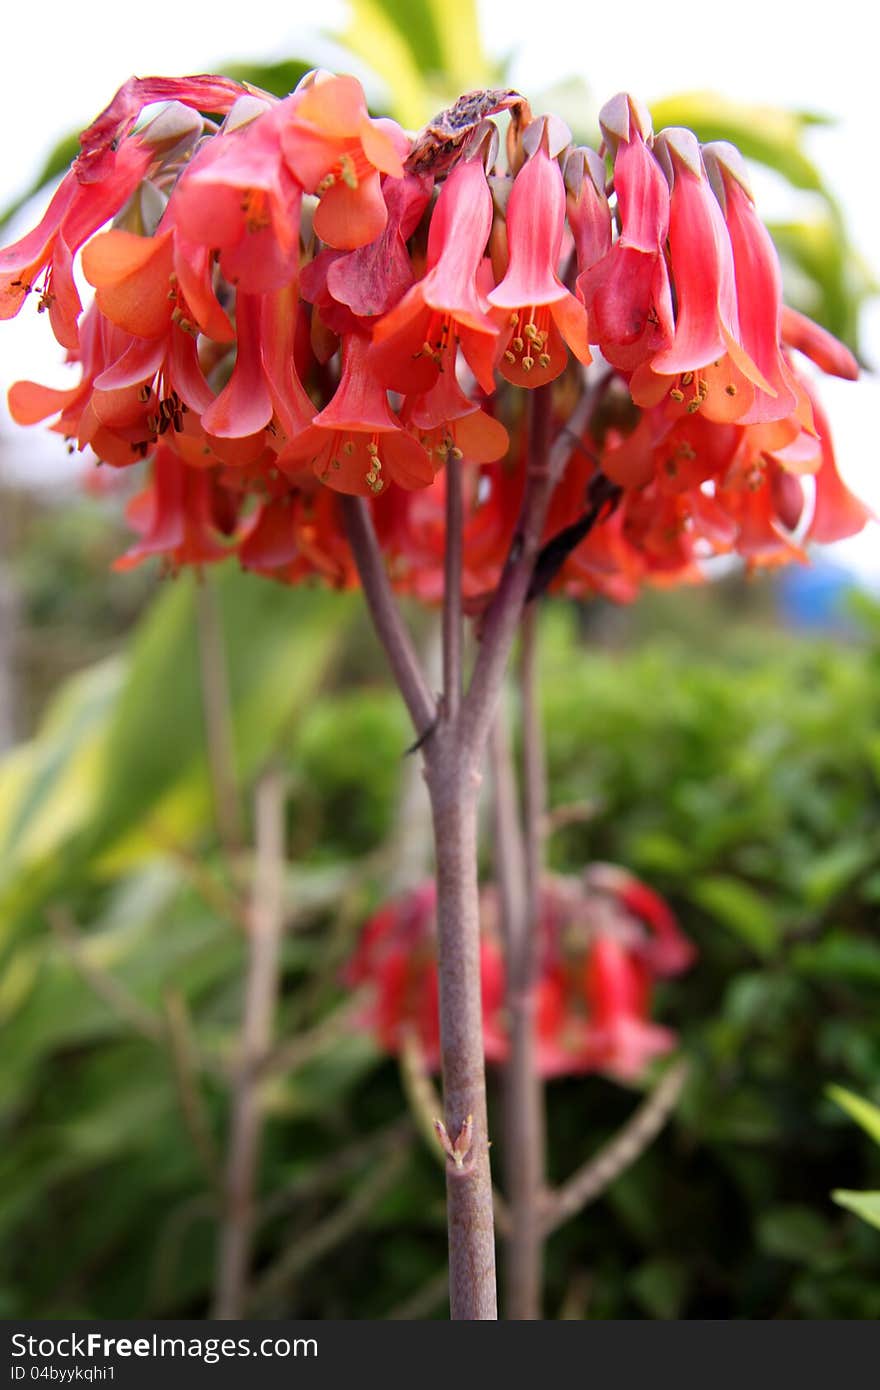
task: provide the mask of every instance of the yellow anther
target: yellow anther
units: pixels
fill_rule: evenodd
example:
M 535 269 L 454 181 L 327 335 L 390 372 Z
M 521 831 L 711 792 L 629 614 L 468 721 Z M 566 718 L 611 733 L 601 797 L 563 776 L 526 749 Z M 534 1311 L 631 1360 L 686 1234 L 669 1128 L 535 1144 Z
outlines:
M 522 360 L 522 367 L 525 372 L 530 372 L 534 366 L 534 358 L 529 355 L 525 355 Z
M 684 386 L 690 385 L 694 379 L 694 375 L 693 371 L 688 371 L 683 374 L 681 379 Z
M 354 454 L 355 450 L 354 444 L 351 440 L 347 440 L 343 445 L 343 453 L 350 457 Z
M 678 403 L 684 402 L 684 394 L 679 388 L 674 388 L 670 390 L 669 394 L 672 399 Z
M 513 311 L 510 315 L 509 320 L 509 325 L 514 328 L 517 325 L 519 316 L 517 312 Z
M 551 360 L 549 354 L 542 352 L 539 356 L 538 360 L 540 367 L 545 369 L 550 366 Z
M 529 339 L 530 343 L 534 341 L 538 335 L 538 331 L 534 323 L 530 322 L 525 325 L 523 332 L 525 337 Z
M 696 412 L 701 408 L 702 402 L 702 397 L 696 397 L 689 402 L 687 406 L 687 413 L 692 414 Z
M 356 190 L 359 185 L 354 163 L 350 155 L 343 154 L 339 161 L 339 166 L 341 179 L 349 189 Z
M 504 358 L 506 362 L 512 365 L 515 363 L 516 359 L 515 354 L 509 350 L 504 351 Z
M 378 454 L 378 445 L 374 442 L 369 442 L 366 446 L 367 453 L 374 456 L 374 455 Z
M 522 352 L 524 347 L 524 341 L 522 337 L 517 336 L 512 339 L 511 346 L 514 352 L 518 354 Z
M 463 456 L 462 450 L 456 446 L 453 446 L 449 452 L 452 459 L 457 460 L 461 460 Z
M 725 388 L 726 393 L 731 397 L 736 396 L 737 392 L 737 388 L 735 384 L 729 383 Z

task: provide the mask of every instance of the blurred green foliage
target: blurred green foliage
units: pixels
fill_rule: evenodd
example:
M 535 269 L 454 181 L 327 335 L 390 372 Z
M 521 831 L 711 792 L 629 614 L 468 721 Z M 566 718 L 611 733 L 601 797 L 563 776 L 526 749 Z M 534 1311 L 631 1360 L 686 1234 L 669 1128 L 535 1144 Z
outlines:
M 386 891 L 407 728 L 398 698 L 361 656 L 372 650 L 361 609 L 344 596 L 286 590 L 227 571 L 210 577 L 210 595 L 225 636 L 232 719 L 230 760 L 241 791 L 242 844 L 229 855 L 219 848 L 204 730 L 198 596 L 191 578 L 164 586 L 128 646 L 59 685 L 34 736 L 0 761 L 0 1316 L 201 1316 L 210 1304 L 217 1219 L 218 1156 L 224 1147 L 246 951 L 235 899 L 250 870 L 249 790 L 268 760 L 281 764 L 288 782 L 287 929 L 278 1035 L 297 1049 L 270 1077 L 253 1311 L 260 1314 L 367 1318 L 442 1313 L 445 1221 L 441 1172 L 405 1116 L 397 1069 L 338 1018 L 346 1003 L 338 974 L 364 917 Z M 544 699 L 553 803 L 592 803 L 592 820 L 562 830 L 551 847 L 554 868 L 574 870 L 595 857 L 624 863 L 667 893 L 701 952 L 695 969 L 660 992 L 658 1013 L 681 1033 L 693 1072 L 670 1128 L 600 1202 L 550 1240 L 546 1310 L 551 1317 L 876 1317 L 880 1315 L 878 1234 L 826 1195 L 880 1187 L 878 1151 L 824 1095 L 832 1081 L 880 1101 L 880 951 L 875 926 L 880 887 L 878 675 L 880 615 L 867 611 L 864 647 L 733 637 L 717 650 L 683 635 L 620 654 L 584 643 L 572 610 L 556 609 L 545 629 Z M 807 151 L 812 117 L 687 95 L 654 106 L 655 124 L 690 124 L 703 139 L 730 139 L 791 187 L 792 216 L 775 230 L 793 302 L 855 345 L 858 305 L 874 287 L 851 251 L 841 214 Z M 371 103 L 414 128 L 465 89 L 505 81 L 486 56 L 472 0 L 354 0 L 340 46 L 375 76 Z M 106 547 L 67 510 L 15 562 L 46 664 L 38 692 L 73 663 L 57 651 L 64 631 L 100 642 L 79 655 L 95 659 L 145 599 L 140 577 L 105 577 Z M 588 1077 L 549 1087 L 551 1177 L 560 1181 L 612 1134 L 638 1098 L 612 1083 Z M 559 109 L 580 139 L 597 140 L 594 96 L 578 77 L 532 105 Z M 314 63 L 306 53 L 270 64 L 226 67 L 231 74 L 283 96 Z M 3 223 L 66 167 L 77 143 L 63 140 Z M 77 569 L 94 545 L 98 584 Z
M 880 1101 L 880 952 L 875 925 L 880 888 L 880 736 L 877 724 L 880 615 L 864 605 L 865 646 L 808 643 L 757 630 L 702 658 L 676 639 L 654 640 L 632 654 L 594 648 L 567 607 L 546 612 L 543 695 L 553 803 L 589 802 L 593 818 L 558 831 L 550 849 L 554 868 L 573 870 L 595 857 L 623 862 L 667 894 L 701 953 L 691 974 L 662 988 L 657 1014 L 680 1031 L 693 1071 L 675 1119 L 650 1151 L 548 1247 L 549 1316 L 870 1318 L 880 1315 L 880 1243 L 872 1228 L 831 1204 L 829 1192 L 880 1187 L 878 1151 L 823 1094 L 831 1081 Z M 251 864 L 248 849 L 223 857 L 214 829 L 197 688 L 195 584 L 176 580 L 145 617 L 129 655 L 87 671 L 61 690 L 36 738 L 0 763 L 2 937 L 0 1095 L 0 1305 L 6 1315 L 201 1316 L 209 1304 L 216 1223 L 216 1156 L 223 1149 L 245 953 L 231 898 Z M 287 915 L 279 1039 L 299 1039 L 296 1054 L 270 1078 L 254 1310 L 265 1315 L 384 1317 L 424 1294 L 426 1314 L 443 1313 L 443 1175 L 407 1121 L 397 1069 L 339 1018 L 347 1000 L 338 975 L 365 915 L 386 891 L 407 727 L 396 695 L 349 654 L 363 642 L 360 612 L 337 595 L 285 590 L 229 570 L 211 578 L 238 677 L 232 683 L 236 760 L 244 786 L 270 757 L 284 767 L 288 789 Z M 560 1181 L 612 1134 L 638 1099 L 632 1091 L 594 1077 L 549 1086 L 550 1175 Z

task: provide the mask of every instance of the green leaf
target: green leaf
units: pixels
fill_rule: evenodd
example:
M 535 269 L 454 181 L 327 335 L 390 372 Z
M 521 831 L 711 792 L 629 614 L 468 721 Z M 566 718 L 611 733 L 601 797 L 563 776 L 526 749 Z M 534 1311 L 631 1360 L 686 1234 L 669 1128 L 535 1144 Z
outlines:
M 857 1215 L 876 1228 L 880 1229 L 880 1192 L 857 1192 L 839 1189 L 832 1192 L 833 1200 L 843 1207 Z
M 683 1262 L 661 1257 L 646 1261 L 638 1267 L 629 1280 L 629 1287 L 633 1296 L 651 1317 L 663 1320 L 673 1320 L 679 1317 L 691 1282 L 691 1277 Z
M 741 880 L 724 875 L 709 875 L 696 880 L 691 887 L 691 898 L 705 911 L 734 934 L 759 956 L 766 957 L 772 955 L 779 945 L 780 933 L 774 909 L 758 892 Z
M 300 81 L 316 65 L 307 61 L 291 58 L 268 64 L 250 63 L 230 63 L 222 67 L 223 74 L 239 82 L 253 86 L 279 97 L 284 97 L 294 90 Z
M 829 1232 L 827 1222 L 810 1207 L 792 1204 L 770 1208 L 759 1217 L 756 1234 L 758 1246 L 770 1256 L 799 1263 L 812 1263 L 821 1260 L 827 1253 L 829 1242 Z
M 830 932 L 816 943 L 803 943 L 792 950 L 790 960 L 793 968 L 811 977 L 839 979 L 857 984 L 880 985 L 880 945 L 873 941 L 838 930 Z
M 880 1144 L 880 1108 L 845 1088 L 832 1084 L 825 1090 L 828 1097 L 845 1111 L 876 1143 Z

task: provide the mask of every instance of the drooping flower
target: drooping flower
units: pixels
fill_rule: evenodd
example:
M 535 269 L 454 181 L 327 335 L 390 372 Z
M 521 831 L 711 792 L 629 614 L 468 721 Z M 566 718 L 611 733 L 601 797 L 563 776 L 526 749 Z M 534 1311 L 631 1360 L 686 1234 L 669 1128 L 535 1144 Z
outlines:
M 228 557 L 234 547 L 230 539 L 238 522 L 234 495 L 218 487 L 215 476 L 207 470 L 188 467 L 172 449 L 160 444 L 153 462 L 151 479 L 144 491 L 133 498 L 127 509 L 127 519 L 134 530 L 140 533 L 141 539 L 116 561 L 114 567 L 119 570 L 129 569 L 154 556 L 160 556 L 173 568 L 217 562 Z
M 171 195 L 172 214 L 182 236 L 193 244 L 219 253 L 220 268 L 228 283 L 248 293 L 264 293 L 284 287 L 296 278 L 299 266 L 300 248 L 299 224 L 302 188 L 287 168 L 281 147 L 282 107 L 247 96 L 236 102 L 220 135 L 204 144 L 184 172 Z
M 568 347 L 579 361 L 587 365 L 592 359 L 588 343 L 587 315 L 581 302 L 563 285 L 558 272 L 565 223 L 566 201 L 565 188 L 559 164 L 550 152 L 548 122 L 540 120 L 528 128 L 527 136 L 536 128 L 537 145 L 516 176 L 507 205 L 507 241 L 510 261 L 503 279 L 488 295 L 489 304 L 509 312 L 507 343 L 500 365 L 501 374 L 515 385 L 532 387 L 555 380 L 566 367 Z
M 337 491 L 363 495 L 379 495 L 391 481 L 405 488 L 421 488 L 433 481 L 434 469 L 425 450 L 402 426 L 389 407 L 385 390 L 370 368 L 369 341 L 352 334 L 344 344 L 341 380 L 330 403 L 313 418 L 312 424 L 279 455 L 279 465 L 289 471 L 307 462 L 320 480 Z
M 651 1022 L 648 1017 L 648 978 L 642 966 L 630 956 L 621 942 L 609 935 L 599 933 L 590 945 L 584 975 L 584 987 L 590 1010 L 590 1047 L 594 1066 L 622 1080 L 630 1080 L 639 1075 L 650 1060 L 669 1051 L 675 1046 L 675 1035 L 668 1029 Z
M 723 423 L 744 418 L 754 405 L 756 388 L 775 400 L 778 393 L 743 346 L 740 332 L 733 251 L 721 209 L 705 175 L 698 141 L 690 131 L 672 127 L 658 136 L 654 147 L 662 154 L 671 184 L 669 236 L 669 253 L 676 298 L 675 326 L 672 341 L 636 370 L 629 386 L 638 405 L 652 406 L 665 398 L 680 411 L 703 412 L 709 419 Z M 781 416 L 788 414 L 785 401 L 778 410 Z
M 410 143 L 393 121 L 370 118 L 361 85 L 354 77 L 318 73 L 281 105 L 281 140 L 285 158 L 293 175 L 305 190 L 321 198 L 314 220 L 315 233 L 330 246 L 347 251 L 373 241 L 384 229 L 388 215 L 380 184 L 380 173 L 403 178 L 403 157 Z
M 672 298 L 664 250 L 669 226 L 670 188 L 649 146 L 652 125 L 646 109 L 631 97 L 621 93 L 601 108 L 600 121 L 607 145 L 614 152 L 614 180 L 621 231 L 616 243 L 595 264 L 579 262 L 578 291 L 588 311 L 591 341 L 599 344 L 606 359 L 621 370 L 631 371 L 671 341 L 673 329 Z M 591 253 L 596 243 L 579 239 L 575 244 Z
M 388 387 L 410 394 L 429 392 L 442 372 L 454 374 L 458 344 L 480 387 L 489 394 L 494 390 L 494 368 L 498 350 L 499 328 L 488 313 L 489 306 L 478 282 L 492 220 L 492 200 L 480 155 L 461 159 L 444 183 L 432 214 L 428 241 L 426 274 L 375 327 L 371 360 L 376 373 Z

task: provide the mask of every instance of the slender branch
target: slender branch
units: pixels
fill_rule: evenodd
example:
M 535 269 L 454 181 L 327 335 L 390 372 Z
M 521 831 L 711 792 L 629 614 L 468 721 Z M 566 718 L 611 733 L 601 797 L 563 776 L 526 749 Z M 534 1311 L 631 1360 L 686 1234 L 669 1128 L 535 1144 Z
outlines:
M 529 850 L 524 846 L 518 813 L 519 798 L 509 730 L 502 699 L 492 728 L 490 755 L 494 787 L 495 871 L 506 960 L 506 1006 L 511 1050 L 504 1069 L 504 1150 L 505 1182 L 510 1217 L 506 1243 L 505 1278 L 507 1319 L 517 1320 L 540 1318 L 542 1243 L 539 1208 L 544 1182 L 544 1134 L 543 1093 L 535 1056 L 536 958 L 535 942 L 537 923 L 527 885 Z
M 372 1172 L 358 1184 L 350 1198 L 325 1219 L 288 1246 L 281 1256 L 259 1278 L 247 1302 L 248 1310 L 260 1307 L 283 1292 L 291 1282 L 300 1277 L 314 1264 L 341 1244 L 367 1220 L 376 1204 L 396 1183 L 409 1157 L 409 1144 L 403 1141 L 399 1148 L 382 1158 Z
M 492 785 L 491 821 L 493 841 L 494 878 L 498 896 L 499 920 L 506 960 L 518 951 L 524 929 L 526 904 L 523 837 L 517 809 L 519 800 L 511 745 L 506 703 L 502 696 L 490 733 L 489 756 Z
M 219 1238 L 215 1317 L 228 1319 L 241 1317 L 244 1305 L 255 1216 L 255 1191 L 262 1126 L 261 1090 L 258 1078 L 258 1065 L 269 1047 L 279 978 L 281 936 L 283 931 L 284 793 L 281 773 L 273 769 L 264 774 L 257 787 L 255 806 L 256 863 L 252 897 L 245 994 L 237 1072 L 233 1085 L 230 1140 L 224 1186 L 224 1214 Z
M 663 1127 L 674 1109 L 688 1076 L 689 1064 L 683 1057 L 669 1067 L 651 1093 L 646 1097 L 620 1131 L 562 1186 L 546 1196 L 542 1228 L 545 1236 L 556 1230 L 602 1194 L 618 1177 L 642 1155 Z
M 184 1123 L 206 1178 L 216 1197 L 220 1187 L 218 1155 L 206 1112 L 199 1074 L 199 1060 L 193 1037 L 191 1020 L 184 997 L 177 989 L 170 989 L 165 992 L 164 1001 L 168 1040 L 175 1082 Z
M 266 1077 L 290 1074 L 327 1050 L 328 1046 L 350 1034 L 363 1005 L 363 999 L 356 994 L 308 1029 L 270 1049 L 261 1057 L 253 1059 L 254 1077 L 261 1079 Z
M 96 996 L 102 1000 L 116 1015 L 137 1033 L 154 1043 L 162 1045 L 167 1041 L 166 1030 L 162 1019 L 145 1006 L 122 984 L 111 974 L 91 960 L 88 953 L 88 943 L 83 938 L 67 909 L 53 905 L 47 911 L 48 921 L 64 947 L 72 964 Z
M 551 498 L 572 451 L 572 436 L 578 436 L 589 418 L 590 402 L 586 395 L 581 398 L 568 424 L 550 446 L 552 387 L 539 387 L 529 394 L 531 411 L 526 482 L 519 518 L 501 579 L 484 621 L 481 640 L 470 685 L 462 709 L 462 737 L 466 748 L 471 751 L 484 749 L 501 687 L 504 672 L 531 581 Z
M 521 627 L 520 685 L 522 707 L 523 755 L 523 807 L 528 918 L 531 927 L 530 938 L 533 957 L 537 947 L 537 926 L 540 910 L 540 884 L 544 863 L 546 832 L 546 759 L 538 689 L 538 604 L 530 603 L 524 609 Z M 529 963 L 530 971 L 534 976 L 534 959 Z
M 227 854 L 234 854 L 241 848 L 243 840 L 241 813 L 237 783 L 235 747 L 227 662 L 222 620 L 212 578 L 203 574 L 196 580 L 196 621 L 207 754 L 213 794 L 215 816 L 220 840 Z
M 462 665 L 463 627 L 462 598 L 463 519 L 461 460 L 450 451 L 446 464 L 446 540 L 444 562 L 443 645 L 443 675 L 444 717 L 449 720 L 457 718 L 462 696 L 463 673 Z
M 417 734 L 421 738 L 430 732 L 437 718 L 436 702 L 430 691 L 409 634 L 404 624 L 390 585 L 368 507 L 363 498 L 343 495 L 341 505 L 347 537 L 355 560 L 364 594 L 378 636 L 383 646 Z
M 257 1219 L 261 1225 L 277 1218 L 292 1207 L 325 1194 L 366 1164 L 368 1160 L 386 1157 L 395 1150 L 409 1143 L 413 1130 L 410 1118 L 406 1115 L 393 1121 L 382 1129 L 364 1136 L 324 1157 L 320 1164 L 299 1175 L 279 1190 L 274 1191 L 260 1206 Z
M 448 1272 L 444 1269 L 434 1275 L 420 1288 L 403 1301 L 399 1303 L 387 1313 L 385 1320 L 423 1320 L 440 1306 L 446 1296 L 448 1280 Z

